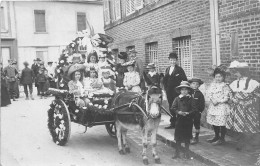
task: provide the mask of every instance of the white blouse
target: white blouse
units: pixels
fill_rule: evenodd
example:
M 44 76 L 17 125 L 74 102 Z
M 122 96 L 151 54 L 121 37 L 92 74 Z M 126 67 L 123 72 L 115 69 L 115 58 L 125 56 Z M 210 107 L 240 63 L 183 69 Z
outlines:
M 232 92 L 237 92 L 250 93 L 254 91 L 259 85 L 260 87 L 260 82 L 259 84 L 256 80 L 252 80 L 252 78 L 249 82 L 248 87 L 245 91 L 245 88 L 247 77 L 244 77 L 238 80 L 233 81 L 230 85 L 230 88 L 234 91 Z M 239 87 L 237 87 L 238 82 L 239 80 Z
M 138 72 L 134 71 L 132 72 L 126 72 L 124 78 L 123 82 L 124 86 L 130 86 L 128 85 L 133 86 L 138 86 L 140 83 L 140 76 Z

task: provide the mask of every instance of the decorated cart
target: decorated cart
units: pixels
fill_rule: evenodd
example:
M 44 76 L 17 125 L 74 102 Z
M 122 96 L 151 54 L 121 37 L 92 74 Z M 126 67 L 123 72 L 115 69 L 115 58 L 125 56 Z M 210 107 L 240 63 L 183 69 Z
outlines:
M 97 94 L 93 93 L 92 95 L 87 97 L 91 100 L 91 103 L 86 106 L 81 108 L 76 106 L 73 95 L 67 92 L 69 91 L 49 88 L 49 92 L 55 96 L 55 98 L 50 105 L 48 112 L 48 127 L 54 142 L 59 145 L 65 145 L 69 139 L 71 130 L 71 122 L 73 122 L 85 126 L 86 128 L 98 125 L 105 125 L 107 131 L 110 136 L 114 137 L 116 134 L 114 123 L 114 114 L 115 108 L 112 108 L 112 100 L 115 95 L 107 94 Z

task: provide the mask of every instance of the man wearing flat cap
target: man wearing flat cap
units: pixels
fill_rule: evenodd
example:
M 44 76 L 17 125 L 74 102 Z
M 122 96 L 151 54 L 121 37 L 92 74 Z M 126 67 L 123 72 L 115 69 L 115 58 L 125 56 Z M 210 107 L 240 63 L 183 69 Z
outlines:
M 4 75 L 6 76 L 8 83 L 9 91 L 10 99 L 14 99 L 12 100 L 15 101 L 15 85 L 16 79 L 18 76 L 18 72 L 14 66 L 13 65 L 13 60 L 8 60 L 9 65 L 8 66 L 4 68 Z
M 178 58 L 177 53 L 173 52 L 171 52 L 168 57 L 170 64 L 170 66 L 166 68 L 165 75 L 163 82 L 164 88 L 166 93 L 169 106 L 169 108 L 170 108 L 175 98 L 179 95 L 175 90 L 176 87 L 179 86 L 182 81 L 187 81 L 187 79 L 186 75 L 184 71 L 181 67 L 177 65 L 178 61 Z M 171 112 L 172 116 L 173 116 L 170 120 L 170 126 L 164 128 L 166 129 L 170 129 L 175 128 L 176 116 L 175 112 Z
M 130 61 L 135 61 L 135 71 L 139 73 L 141 81 L 140 86 L 143 92 L 144 90 L 145 92 L 145 82 L 143 77 L 143 73 L 144 69 L 142 60 L 140 59 L 136 56 L 137 53 L 134 49 L 129 51 L 129 55 Z

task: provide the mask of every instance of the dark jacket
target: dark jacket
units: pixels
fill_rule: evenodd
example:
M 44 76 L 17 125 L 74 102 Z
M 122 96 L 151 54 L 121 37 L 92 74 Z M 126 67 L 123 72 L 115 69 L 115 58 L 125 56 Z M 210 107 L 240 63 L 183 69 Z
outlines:
M 7 81 L 10 82 L 15 82 L 16 80 L 17 75 L 18 73 L 15 67 L 11 66 L 8 66 L 4 68 L 4 74 L 7 78 Z
M 177 141 L 187 141 L 191 139 L 192 138 L 192 134 L 193 120 L 194 115 L 197 111 L 196 105 L 193 98 L 189 95 L 181 98 L 179 96 L 175 98 L 171 107 L 171 111 L 176 113 L 177 115 L 175 127 L 175 134 L 174 134 L 176 142 Z M 179 111 L 186 112 L 190 113 L 189 114 L 185 116 L 179 115 L 178 113 Z
M 37 83 L 42 82 L 47 82 L 48 78 L 44 73 L 40 73 L 42 74 L 38 74 L 36 78 Z
M 31 71 L 31 69 L 27 67 L 28 68 L 24 68 L 22 71 L 21 76 L 21 83 L 24 84 L 32 84 L 34 80 L 34 73 L 32 69 Z
M 160 76 L 157 72 L 155 75 L 152 76 L 148 73 L 150 72 L 144 72 L 144 77 L 146 82 L 148 86 L 153 86 L 151 85 L 159 86 L 160 84 Z
M 39 65 L 35 64 L 34 63 L 31 67 L 31 68 L 33 71 L 35 76 L 39 75 L 38 74 L 39 69 Z
M 167 68 L 166 69 L 165 75 L 163 81 L 164 88 L 166 92 L 168 101 L 170 105 L 171 105 L 174 99 L 179 95 L 175 90 L 176 87 L 179 86 L 182 81 L 187 81 L 187 78 L 185 73 L 183 69 L 177 65 L 176 65 L 171 75 L 169 74 L 170 66 Z
M 205 100 L 204 96 L 200 90 L 193 90 L 192 92 L 192 96 L 195 102 L 197 109 L 200 113 L 204 111 L 203 110 L 205 109 Z
M 115 68 L 116 68 L 117 73 L 116 78 L 116 87 L 124 87 L 123 83 L 124 75 L 127 71 L 128 72 L 126 67 L 121 65 L 122 64 L 117 64 Z

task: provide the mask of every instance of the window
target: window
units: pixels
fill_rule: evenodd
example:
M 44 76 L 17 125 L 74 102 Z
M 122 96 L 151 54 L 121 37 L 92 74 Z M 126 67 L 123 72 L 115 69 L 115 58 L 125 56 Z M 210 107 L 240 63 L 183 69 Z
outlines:
M 105 24 L 109 24 L 110 22 L 110 15 L 109 8 L 110 4 L 109 6 L 109 0 L 104 0 L 104 20 Z
M 2 54 L 1 59 L 3 67 L 9 66 L 8 65 L 8 60 L 11 59 L 11 55 L 10 48 L 8 47 L 2 47 L 1 50 Z
M 126 6 L 125 8 L 126 12 L 126 16 L 127 16 L 135 12 L 135 10 L 139 10 L 139 9 L 143 8 L 143 0 L 126 0 Z
M 178 57 L 180 64 L 180 65 L 184 70 L 187 77 L 193 77 L 192 61 L 191 44 L 191 37 L 189 36 L 184 36 L 186 37 L 182 37 L 173 39 L 173 50 L 176 51 L 177 51 Z
M 48 60 L 48 48 L 36 48 L 36 58 L 40 58 L 42 61 L 47 62 Z
M 35 22 L 35 32 L 46 32 L 46 28 L 45 15 L 45 10 L 34 10 Z
M 1 6 L 1 31 L 6 30 L 5 23 L 5 18 L 4 7 Z
M 81 31 L 86 29 L 86 13 L 78 12 L 77 15 L 77 31 Z
M 145 46 L 145 64 L 146 62 L 145 66 L 146 65 L 149 63 L 154 63 L 156 67 L 156 71 L 159 72 L 159 65 L 158 50 L 158 42 L 154 42 L 152 43 L 147 43 Z

